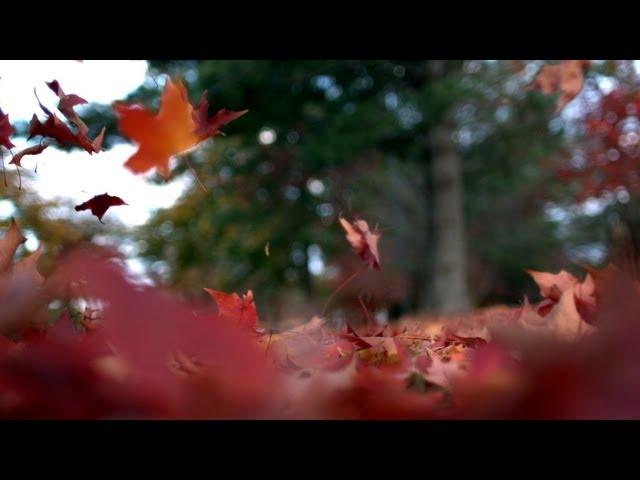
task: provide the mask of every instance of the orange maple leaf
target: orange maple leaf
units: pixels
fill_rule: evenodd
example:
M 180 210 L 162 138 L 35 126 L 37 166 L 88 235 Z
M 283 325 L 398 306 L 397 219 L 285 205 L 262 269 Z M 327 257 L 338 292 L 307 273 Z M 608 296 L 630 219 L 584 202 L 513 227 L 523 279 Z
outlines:
M 155 115 L 139 103 L 129 104 L 115 102 L 113 107 L 118 119 L 118 125 L 122 134 L 136 142 L 140 148 L 125 162 L 125 167 L 138 175 L 156 167 L 162 176 L 169 177 L 169 161 L 172 157 L 190 150 L 208 138 L 220 133 L 216 128 L 210 128 L 211 123 L 215 120 L 216 126 L 221 126 L 244 114 L 248 111 L 232 112 L 222 110 L 228 115 L 222 115 L 222 119 L 218 120 L 221 116 L 219 111 L 212 119 L 203 118 L 201 109 L 196 110 L 189 102 L 186 89 L 182 83 L 167 80 L 160 101 L 159 111 Z M 203 123 L 207 124 L 209 128 L 203 128 Z

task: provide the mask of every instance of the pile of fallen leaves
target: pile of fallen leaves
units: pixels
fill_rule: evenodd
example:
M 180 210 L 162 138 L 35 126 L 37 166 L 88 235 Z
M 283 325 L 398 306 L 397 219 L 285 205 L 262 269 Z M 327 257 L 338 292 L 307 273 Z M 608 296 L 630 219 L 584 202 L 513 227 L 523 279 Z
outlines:
M 190 304 L 168 292 L 130 282 L 122 259 L 111 251 L 91 246 L 76 249 L 60 256 L 52 273 L 43 279 L 35 267 L 39 251 L 14 264 L 14 252 L 25 239 L 15 221 L 0 240 L 0 378 L 0 418 L 406 418 L 640 418 L 640 379 L 634 371 L 640 359 L 640 286 L 613 267 L 590 272 L 581 280 L 564 271 L 557 274 L 530 272 L 540 289 L 542 300 L 518 308 L 496 307 L 447 318 L 409 319 L 390 325 L 335 328 L 320 316 L 290 330 L 278 331 L 261 325 L 251 290 L 242 296 L 206 289 L 212 300 L 204 304 Z M 358 220 L 361 229 L 347 237 L 366 264 L 379 267 L 379 257 L 373 251 L 380 234 L 370 232 L 365 221 Z

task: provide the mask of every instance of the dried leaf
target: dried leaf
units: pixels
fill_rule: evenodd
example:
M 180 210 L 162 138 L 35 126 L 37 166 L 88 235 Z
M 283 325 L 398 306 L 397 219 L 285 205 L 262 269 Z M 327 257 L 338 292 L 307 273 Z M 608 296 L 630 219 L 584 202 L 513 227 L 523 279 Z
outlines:
M 93 141 L 87 137 L 88 128 L 75 112 L 72 107 L 84 103 L 87 101 L 76 95 L 68 95 L 64 94 L 57 81 L 46 83 L 60 98 L 59 105 L 60 110 L 70 122 L 79 130 L 75 133 L 51 111 L 42 104 L 38 98 L 36 92 L 36 97 L 41 108 L 47 117 L 43 124 L 34 113 L 30 122 L 28 131 L 29 139 L 37 135 L 53 138 L 61 144 L 73 145 L 78 146 L 86 150 L 90 154 L 97 153 L 101 150 L 105 129 L 104 127 Z
M 68 120 L 78 128 L 80 135 L 85 136 L 89 130 L 85 123 L 80 119 L 74 110 L 74 106 L 85 104 L 89 102 L 75 94 L 65 94 L 57 80 L 53 80 L 52 82 L 46 82 L 47 86 L 59 97 L 58 108 Z
M 21 168 L 21 162 L 23 156 L 28 155 L 37 155 L 43 152 L 49 145 L 46 141 L 29 147 L 28 147 L 13 155 L 12 160 L 8 163 L 14 164 Z
M 13 132 L 13 129 L 10 123 L 8 114 L 3 113 L 2 109 L 0 109 L 0 146 L 3 146 L 8 149 L 15 147 L 15 145 L 11 142 L 10 138 Z
M 347 240 L 351 245 L 355 253 L 361 257 L 372 269 L 380 269 L 380 263 L 378 249 L 378 243 L 381 233 L 377 231 L 371 232 L 366 221 L 357 219 L 350 223 L 340 216 L 339 221 L 346 233 Z
M 209 118 L 208 111 L 209 107 L 206 90 L 202 95 L 199 103 L 195 108 L 193 118 L 196 124 L 196 134 L 204 138 L 217 135 L 221 133 L 219 128 L 242 116 L 248 112 L 248 110 L 238 111 L 232 111 L 225 109 L 221 109 Z
M 117 196 L 111 196 L 106 193 L 99 195 L 95 196 L 89 200 L 79 205 L 75 206 L 75 211 L 91 210 L 91 213 L 97 217 L 102 224 L 102 217 L 111 206 L 129 205 Z

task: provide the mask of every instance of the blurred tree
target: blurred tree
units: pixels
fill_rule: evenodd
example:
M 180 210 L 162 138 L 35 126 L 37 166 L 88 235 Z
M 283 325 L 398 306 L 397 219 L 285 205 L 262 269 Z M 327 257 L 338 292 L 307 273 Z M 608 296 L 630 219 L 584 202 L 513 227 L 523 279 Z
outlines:
M 478 61 L 151 61 L 149 82 L 127 98 L 157 108 L 163 73 L 184 78 L 193 102 L 207 89 L 212 113 L 218 108 L 250 109 L 250 113 L 223 129 L 228 134 L 187 156 L 207 191 L 195 184 L 172 209 L 161 210 L 133 236 L 152 274 L 197 295 L 203 286 L 230 291 L 254 290 L 263 315 L 271 319 L 319 312 L 321 300 L 358 266 L 335 219 L 340 215 L 358 215 L 382 228 L 382 272 L 369 272 L 336 300 L 359 306 L 360 295 L 371 309 L 390 306 L 392 316 L 422 307 L 451 311 L 497 301 L 518 301 L 523 293 L 535 291 L 522 268 L 555 268 L 564 254 L 555 224 L 545 213 L 545 198 L 552 176 L 539 165 L 563 144 L 562 127 L 549 121 L 554 99 L 523 90 L 541 63 L 524 62 L 515 70 L 512 62 Z M 98 106 L 82 115 L 89 124 L 107 124 L 106 146 L 120 139 L 111 110 Z M 177 161 L 174 175 L 193 175 L 183 160 Z M 474 287 L 467 293 L 467 281 Z
M 570 216 L 575 217 L 570 228 L 566 228 L 565 244 L 574 251 L 574 256 L 592 263 L 615 262 L 635 275 L 640 277 L 640 176 L 637 171 L 640 166 L 640 122 L 638 118 L 640 110 L 640 76 L 634 61 L 619 60 L 594 62 L 591 78 L 585 84 L 584 91 L 576 106 L 579 111 L 569 126 L 575 131 L 571 148 L 564 151 L 556 165 L 558 176 L 568 186 L 557 199 L 558 203 L 572 206 Z M 585 223 L 593 224 L 592 228 L 584 228 Z

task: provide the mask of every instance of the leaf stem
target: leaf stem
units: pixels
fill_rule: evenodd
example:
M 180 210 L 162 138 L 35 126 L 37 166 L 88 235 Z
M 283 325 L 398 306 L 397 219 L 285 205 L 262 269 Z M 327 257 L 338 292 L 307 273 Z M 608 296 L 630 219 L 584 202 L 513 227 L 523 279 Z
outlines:
M 190 169 L 194 176 L 197 182 L 201 187 L 204 191 L 205 193 L 209 193 L 206 187 L 202 182 L 198 176 L 197 173 L 191 163 L 187 157 L 184 157 L 184 159 L 189 169 Z
M 363 301 L 361 296 L 358 296 L 358 299 L 361 306 L 364 311 L 365 315 L 365 318 L 368 325 L 373 325 L 373 321 L 367 308 Z
M 367 266 L 367 264 L 365 263 L 332 292 L 325 304 L 323 308 L 322 312 L 320 316 L 323 317 L 325 316 L 325 313 L 331 301 L 338 292 L 340 291 L 349 283 L 361 273 L 362 273 Z

